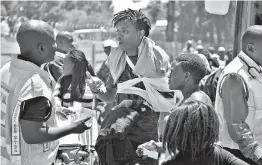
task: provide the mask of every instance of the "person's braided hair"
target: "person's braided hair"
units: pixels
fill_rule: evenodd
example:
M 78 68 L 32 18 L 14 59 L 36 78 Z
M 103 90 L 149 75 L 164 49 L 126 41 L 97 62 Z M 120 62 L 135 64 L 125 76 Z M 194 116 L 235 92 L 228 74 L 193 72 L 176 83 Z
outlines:
M 149 19 L 140 11 L 142 10 L 136 10 L 128 9 L 119 12 L 115 14 L 112 23 L 113 21 L 114 28 L 118 22 L 124 20 L 128 20 L 132 21 L 135 26 L 137 30 L 144 30 L 145 32 L 145 36 L 147 37 L 151 28 L 151 24 Z
M 170 154 L 176 154 L 177 149 L 180 153 L 178 154 L 188 154 L 192 156 L 191 159 L 195 162 L 201 161 L 205 156 L 214 151 L 214 143 L 218 140 L 219 134 L 219 121 L 218 117 L 216 113 L 212 107 L 206 104 L 199 101 L 188 101 L 181 106 L 173 110 L 168 119 L 164 134 L 163 141 L 163 148 L 167 148 Z

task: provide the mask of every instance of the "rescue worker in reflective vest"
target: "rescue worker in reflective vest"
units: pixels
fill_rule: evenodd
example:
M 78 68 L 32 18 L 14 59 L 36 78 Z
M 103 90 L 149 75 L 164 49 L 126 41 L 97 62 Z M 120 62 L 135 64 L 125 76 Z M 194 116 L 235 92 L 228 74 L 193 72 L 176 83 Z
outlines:
M 13 55 L 11 61 L 4 65 L 0 70 L 1 76 L 1 101 L 5 108 L 1 108 L 2 114 L 6 114 L 4 125 L 5 130 L 0 131 L 5 133 L 5 141 L 1 143 L 1 147 L 6 149 L 9 157 L 3 158 L 1 155 L 1 160 L 8 159 L 9 163 L 5 162 L 6 164 L 19 165 L 49 165 L 54 164 L 58 148 L 58 139 L 72 133 L 80 134 L 91 127 L 84 123 L 91 118 L 87 116 L 82 118 L 72 123 L 72 124 L 61 127 L 57 127 L 55 119 L 55 113 L 54 100 L 52 95 L 51 84 L 48 73 L 40 68 L 42 64 L 53 60 L 56 49 L 56 45 L 53 30 L 49 24 L 45 22 L 37 20 L 31 20 L 23 23 L 20 27 L 17 34 L 17 41 L 19 45 L 21 54 L 17 55 Z
M 262 87 L 262 68 L 261 70 L 262 62 L 262 26 L 256 25 L 248 27 L 242 37 L 242 50 L 235 59 L 226 66 L 219 79 L 217 86 L 215 106 L 215 110 L 219 114 L 221 126 L 220 138 L 219 139 L 224 148 L 236 156 L 250 164 L 253 165 L 257 164 L 262 165 L 262 93 L 261 95 Z

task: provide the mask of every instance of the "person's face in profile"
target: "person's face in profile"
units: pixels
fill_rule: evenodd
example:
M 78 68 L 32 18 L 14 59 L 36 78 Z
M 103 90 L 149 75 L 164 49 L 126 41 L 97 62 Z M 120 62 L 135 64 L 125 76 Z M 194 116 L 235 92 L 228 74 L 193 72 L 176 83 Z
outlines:
M 168 77 L 169 79 L 169 89 L 172 90 L 181 90 L 183 87 L 185 83 L 185 71 L 184 73 L 182 66 L 181 68 L 181 63 L 180 63 L 176 61 L 175 60 L 172 64 L 169 72 L 170 72 Z

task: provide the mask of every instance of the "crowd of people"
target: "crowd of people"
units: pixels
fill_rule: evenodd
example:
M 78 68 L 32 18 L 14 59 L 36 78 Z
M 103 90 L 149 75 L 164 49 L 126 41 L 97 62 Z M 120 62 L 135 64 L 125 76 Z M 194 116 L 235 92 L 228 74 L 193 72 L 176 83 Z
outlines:
M 118 44 L 111 40 L 105 40 L 104 45 L 104 51 L 108 56 L 99 70 L 95 72 L 83 52 L 75 48 L 73 38 L 69 32 L 60 32 L 55 36 L 53 28 L 46 22 L 38 20 L 29 20 L 22 23 L 18 30 L 16 38 L 20 48 L 20 55 L 12 55 L 12 59 L 1 68 L 1 163 L 9 165 L 56 165 L 59 159 L 64 164 L 68 164 L 73 161 L 79 164 L 89 164 L 88 159 L 92 146 L 97 155 L 97 165 L 156 165 L 160 163 L 164 165 L 190 165 L 194 164 L 208 165 L 212 164 L 219 165 L 262 165 L 262 135 L 261 131 L 262 117 L 262 96 L 259 92 L 262 88 L 262 55 L 262 26 L 256 25 L 248 27 L 242 38 L 242 51 L 233 59 L 227 55 L 224 47 L 219 47 L 216 54 L 214 47 L 205 48 L 200 44 L 194 49 L 191 40 L 187 41 L 186 46 L 176 58 L 172 61 L 162 48 L 158 46 L 149 37 L 151 26 L 149 19 L 139 10 L 126 9 L 114 15 L 113 24 L 117 30 L 118 38 Z M 92 135 L 98 129 L 95 144 L 86 142 Z M 164 160 L 160 159 L 164 154 Z

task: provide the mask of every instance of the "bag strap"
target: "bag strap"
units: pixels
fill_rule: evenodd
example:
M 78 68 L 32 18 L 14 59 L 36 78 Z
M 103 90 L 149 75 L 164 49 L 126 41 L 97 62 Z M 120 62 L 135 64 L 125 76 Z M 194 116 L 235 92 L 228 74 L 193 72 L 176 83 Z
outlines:
M 131 68 L 133 72 L 135 66 L 128 56 L 127 54 L 126 56 L 126 60 L 128 64 Z

